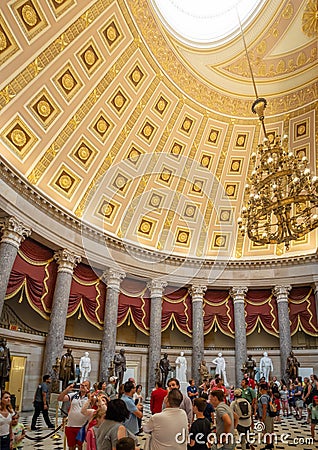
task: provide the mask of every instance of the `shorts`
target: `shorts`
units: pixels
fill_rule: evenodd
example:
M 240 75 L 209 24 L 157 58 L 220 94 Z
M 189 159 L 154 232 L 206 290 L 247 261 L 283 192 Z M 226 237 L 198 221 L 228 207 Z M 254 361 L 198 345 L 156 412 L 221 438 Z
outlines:
M 77 435 L 81 427 L 70 427 L 66 426 L 65 429 L 65 433 L 67 440 L 68 447 L 75 447 L 78 442 L 79 444 L 79 442 L 76 438 Z M 80 444 L 82 444 L 81 442 Z
M 317 425 L 318 423 L 318 419 L 311 419 L 311 424 L 313 424 Z
M 302 408 L 304 407 L 304 403 L 302 399 L 299 399 L 298 401 L 297 399 L 295 403 L 297 408 Z

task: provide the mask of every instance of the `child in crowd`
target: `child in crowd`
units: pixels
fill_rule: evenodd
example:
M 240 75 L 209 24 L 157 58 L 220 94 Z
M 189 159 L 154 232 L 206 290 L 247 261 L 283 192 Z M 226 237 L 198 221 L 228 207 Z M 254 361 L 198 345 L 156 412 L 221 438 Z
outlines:
M 317 442 L 318 440 L 315 439 L 315 427 L 317 423 L 318 425 L 318 396 L 314 396 L 313 399 L 312 403 L 308 405 L 308 415 L 310 420 L 311 428 L 311 435 L 314 441 Z
M 117 443 L 116 444 L 116 450 L 135 450 L 135 441 L 130 437 L 124 437 L 120 439 L 119 439 Z
M 25 429 L 24 425 L 20 422 L 19 421 L 19 414 L 15 413 L 12 418 L 11 424 L 12 428 L 13 438 L 13 449 L 23 449 L 23 440 L 25 436 Z
M 279 392 L 281 401 L 282 411 L 284 416 L 288 416 L 289 413 L 288 402 L 289 395 L 288 392 L 286 385 L 283 385 L 280 391 Z

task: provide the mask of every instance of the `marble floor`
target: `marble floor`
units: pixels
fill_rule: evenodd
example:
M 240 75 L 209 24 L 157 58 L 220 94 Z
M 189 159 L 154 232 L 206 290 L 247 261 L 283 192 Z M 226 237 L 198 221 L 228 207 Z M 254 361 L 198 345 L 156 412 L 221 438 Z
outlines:
M 306 419 L 301 420 L 297 420 L 293 417 L 281 417 L 281 423 L 275 423 L 275 433 L 277 437 L 277 442 L 274 449 L 281 450 L 289 450 L 293 449 L 302 450 L 314 450 L 318 449 L 318 442 L 312 442 L 310 434 L 310 426 L 306 423 Z M 20 421 L 27 427 L 27 436 L 24 441 L 24 450 L 38 449 L 53 450 L 62 450 L 67 448 L 64 438 L 64 434 L 61 429 L 57 433 L 47 428 L 43 420 L 42 416 L 39 417 L 37 425 L 38 431 L 31 431 L 30 428 L 32 413 L 21 413 Z M 145 422 L 150 416 L 148 404 L 146 405 L 144 413 Z M 255 445 L 257 449 L 264 447 L 263 443 L 258 442 L 258 436 L 262 436 L 256 434 L 256 441 Z M 140 447 L 142 450 L 145 437 L 142 433 L 139 437 Z M 318 440 L 318 427 L 317 425 L 316 438 Z M 237 450 L 242 449 L 238 443 Z M 62 419 L 59 418 L 58 423 L 60 424 Z M 257 430 L 257 422 L 254 429 Z

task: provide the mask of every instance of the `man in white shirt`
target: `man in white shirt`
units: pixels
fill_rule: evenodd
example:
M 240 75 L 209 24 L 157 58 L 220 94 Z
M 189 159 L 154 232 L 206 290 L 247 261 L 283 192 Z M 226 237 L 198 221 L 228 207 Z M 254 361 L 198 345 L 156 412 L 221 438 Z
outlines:
M 191 399 L 188 396 L 184 395 L 182 401 L 179 408 L 184 410 L 187 416 L 188 424 L 188 425 L 189 430 L 191 426 L 193 421 L 193 407 Z M 170 378 L 168 381 L 168 389 L 169 391 L 176 388 L 176 389 L 180 390 L 180 384 L 178 379 L 176 378 Z
M 80 384 L 79 392 L 70 392 L 74 389 L 74 384 L 70 385 L 60 393 L 58 397 L 58 401 L 70 401 L 70 407 L 68 415 L 68 422 L 65 428 L 65 432 L 68 446 L 69 450 L 75 450 L 76 445 L 78 449 L 82 449 L 82 442 L 77 441 L 76 437 L 78 432 L 81 428 L 87 421 L 87 416 L 82 414 L 81 410 L 84 404 L 87 400 L 87 394 L 90 389 L 90 382 L 87 380 Z
M 174 388 L 170 390 L 164 400 L 165 408 L 161 413 L 154 414 L 144 426 L 143 428 L 146 433 L 151 433 L 151 442 L 150 446 L 151 450 L 165 450 L 169 449 L 178 450 L 187 450 L 188 430 L 188 426 L 187 417 L 185 411 L 180 408 L 183 396 L 179 389 Z

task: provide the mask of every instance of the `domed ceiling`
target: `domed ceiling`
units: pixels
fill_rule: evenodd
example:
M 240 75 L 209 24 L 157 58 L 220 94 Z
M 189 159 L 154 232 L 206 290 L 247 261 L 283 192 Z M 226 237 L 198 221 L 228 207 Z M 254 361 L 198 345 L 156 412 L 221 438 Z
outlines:
M 163 253 L 202 258 L 269 258 L 284 255 L 283 245 L 257 246 L 238 234 L 236 222 L 244 202 L 244 185 L 253 168 L 249 157 L 263 136 L 257 119 L 251 112 L 254 93 L 239 26 L 232 27 L 228 35 L 199 42 L 181 36 L 164 23 L 158 5 L 166 0 L 100 0 L 96 1 L 56 0 L 17 0 L 3 3 L 0 10 L 0 57 L 1 71 L 0 104 L 1 111 L 0 146 L 4 163 L 66 212 L 120 240 Z M 285 1 L 255 2 L 252 18 L 243 19 L 244 33 L 259 95 L 268 99 L 266 124 L 269 137 L 285 133 L 289 135 L 290 145 L 296 155 L 308 157 L 312 171 L 316 174 L 317 96 L 317 1 Z M 292 244 L 288 255 L 313 253 L 317 247 L 317 231 Z M 215 19 L 209 10 L 210 23 Z

